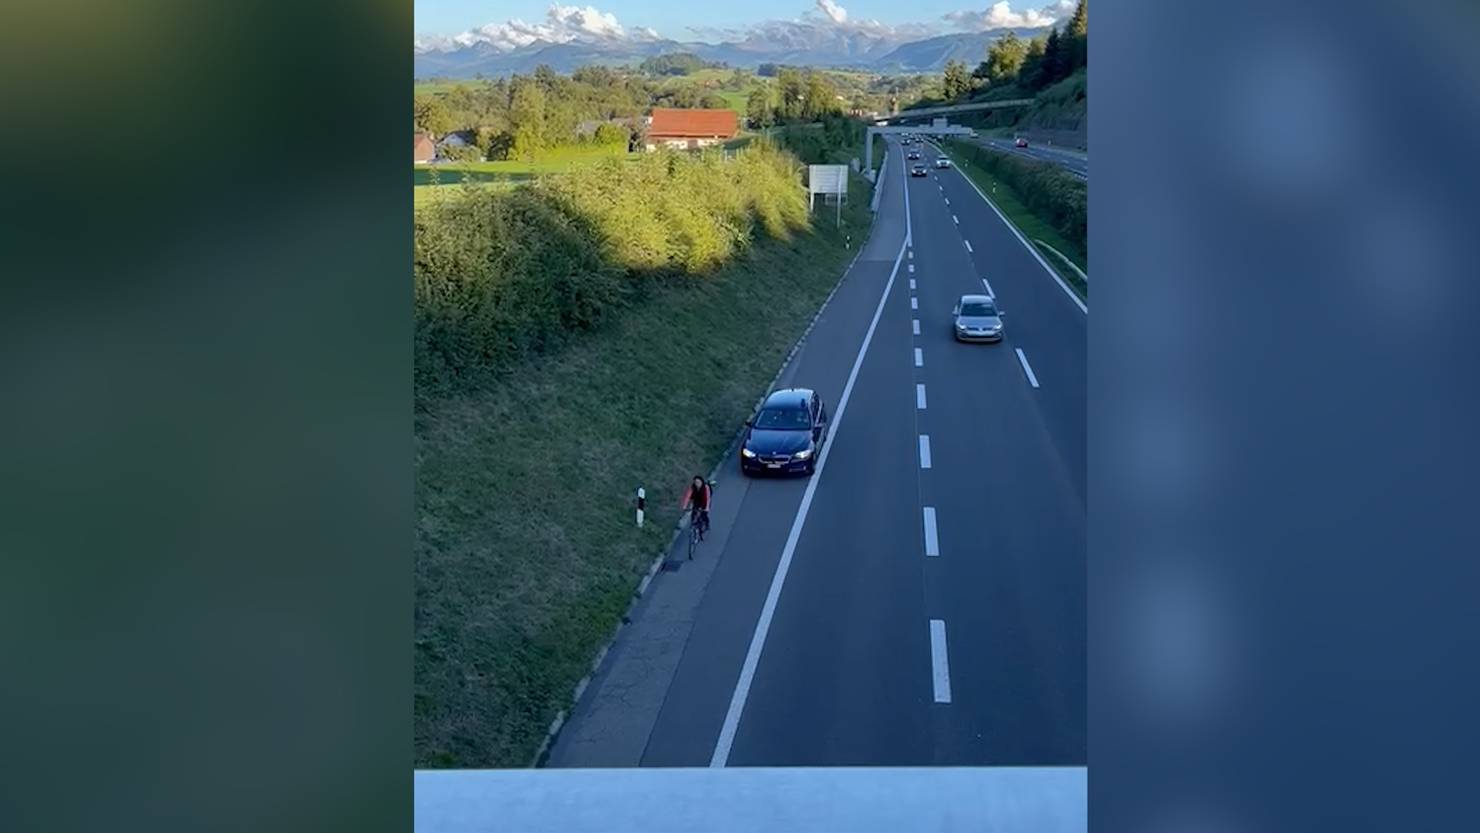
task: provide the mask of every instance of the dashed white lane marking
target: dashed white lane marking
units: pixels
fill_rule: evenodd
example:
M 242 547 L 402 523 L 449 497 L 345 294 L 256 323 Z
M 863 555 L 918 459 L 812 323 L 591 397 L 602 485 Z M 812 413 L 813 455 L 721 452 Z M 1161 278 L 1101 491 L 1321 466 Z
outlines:
M 950 204 L 949 198 L 947 196 L 945 199 L 945 204 L 948 205 Z
M 995 293 L 985 277 L 983 277 L 982 282 L 986 290 L 989 297 L 996 298 Z
M 926 389 L 923 383 L 916 383 L 917 405 L 917 409 L 922 410 L 927 409 L 927 404 Z
M 909 273 L 913 273 L 914 272 L 914 268 L 913 264 L 909 264 L 908 269 Z
M 936 557 L 940 555 L 936 523 L 936 517 L 935 508 L 927 506 L 923 508 L 923 512 L 926 556 Z
M 969 240 L 964 240 L 965 246 L 969 252 L 974 252 Z
M 915 367 L 923 367 L 923 355 L 922 348 L 916 347 L 914 350 L 914 363 Z
M 1017 356 L 1030 383 L 1033 388 L 1039 388 L 1039 384 L 1033 371 L 1030 366 L 1022 349 L 1020 348 L 1015 348 Z
M 959 225 L 959 218 L 955 215 L 953 214 L 952 216 L 955 223 Z
M 913 311 L 918 309 L 918 298 L 913 296 L 910 298 L 911 302 L 911 307 Z
M 912 292 L 916 289 L 916 284 L 915 279 L 911 278 L 913 279 L 909 279 L 909 287 Z
M 919 436 L 919 445 L 920 465 L 921 469 L 927 470 L 931 468 L 931 460 L 929 436 L 923 434 Z
M 930 619 L 929 624 L 931 651 L 933 698 L 935 703 L 951 703 L 951 696 L 946 633 L 944 620 Z
M 912 319 L 912 328 L 913 334 L 917 336 L 920 335 L 920 325 L 918 319 Z
M 912 260 L 913 258 L 913 253 L 911 249 L 908 253 L 908 259 Z

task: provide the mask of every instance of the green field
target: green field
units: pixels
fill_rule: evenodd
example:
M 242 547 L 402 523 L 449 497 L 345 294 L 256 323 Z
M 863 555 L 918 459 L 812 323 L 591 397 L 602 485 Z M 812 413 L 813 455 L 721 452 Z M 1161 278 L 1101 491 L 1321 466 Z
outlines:
M 502 381 L 429 401 L 417 414 L 415 453 L 418 469 L 416 767 L 521 767 L 529 765 L 556 713 L 569 708 L 571 691 L 615 627 L 645 569 L 666 545 L 678 518 L 679 489 L 696 472 L 708 472 L 721 458 L 743 420 L 857 249 L 844 248 L 844 234 L 862 242 L 870 221 L 868 186 L 856 177 L 840 230 L 828 220 L 788 239 L 760 236 L 748 251 L 709 274 L 678 276 L 597 331 L 578 338 L 557 353 L 524 360 Z M 632 492 L 639 483 L 648 490 L 648 521 L 641 531 L 632 522 Z

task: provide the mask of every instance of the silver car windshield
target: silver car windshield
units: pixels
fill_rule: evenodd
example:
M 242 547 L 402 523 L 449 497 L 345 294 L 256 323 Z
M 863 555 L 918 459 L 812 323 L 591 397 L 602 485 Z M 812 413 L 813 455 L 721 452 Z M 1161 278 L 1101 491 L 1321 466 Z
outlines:
M 962 305 L 961 315 L 967 317 L 992 317 L 997 315 L 995 306 L 988 303 L 967 303 Z

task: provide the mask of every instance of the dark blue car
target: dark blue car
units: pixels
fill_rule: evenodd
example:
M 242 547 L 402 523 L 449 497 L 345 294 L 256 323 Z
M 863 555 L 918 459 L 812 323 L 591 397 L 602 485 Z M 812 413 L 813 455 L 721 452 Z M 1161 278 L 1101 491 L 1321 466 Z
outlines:
M 746 423 L 747 431 L 741 447 L 740 460 L 742 472 L 746 474 L 775 473 L 800 473 L 809 475 L 815 471 L 817 459 L 826 436 L 827 412 L 819 396 L 813 390 L 795 388 L 773 392 L 754 417 Z

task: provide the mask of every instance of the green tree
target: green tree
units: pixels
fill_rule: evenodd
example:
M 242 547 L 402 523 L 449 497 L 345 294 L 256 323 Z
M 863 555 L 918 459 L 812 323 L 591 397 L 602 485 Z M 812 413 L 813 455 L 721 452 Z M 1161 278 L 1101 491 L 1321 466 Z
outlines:
M 945 66 L 942 85 L 944 97 L 948 100 L 958 99 L 968 93 L 971 88 L 970 76 L 964 63 L 958 60 L 952 59 Z
M 986 59 L 972 75 L 983 80 L 990 86 L 1015 81 L 1028 53 L 1029 44 L 1020 38 L 1015 33 L 1009 32 L 989 45 Z
M 415 99 L 414 104 L 414 124 L 417 130 L 438 136 L 442 136 L 454 129 L 454 124 L 449 109 L 438 96 L 426 96 Z
M 802 117 L 810 122 L 829 114 L 837 112 L 839 108 L 834 87 L 822 73 L 813 71 L 808 73 L 806 77 L 804 98 L 802 104 Z
M 1030 41 L 1023 61 L 1018 71 L 1017 82 L 1020 86 L 1026 89 L 1035 89 L 1034 85 L 1038 76 L 1045 52 L 1046 36 L 1039 35 Z
M 1065 33 L 1070 42 L 1068 56 L 1069 72 L 1087 66 L 1087 0 L 1078 0 L 1076 8 L 1065 28 Z
M 543 88 L 538 84 L 528 79 L 520 78 L 511 87 L 510 117 L 512 140 L 510 155 L 515 158 L 529 159 L 545 146 L 545 116 L 546 100 Z
M 1060 37 L 1058 29 L 1051 29 L 1045 44 L 1045 49 L 1037 79 L 1034 85 L 1034 89 L 1042 89 L 1060 80 L 1069 74 L 1068 63 L 1066 59 L 1064 39 Z
M 699 102 L 700 107 L 706 109 L 726 109 L 728 105 L 727 101 L 719 94 L 709 93 L 702 96 Z
M 782 120 L 795 120 L 802 117 L 802 104 L 805 93 L 803 80 L 801 72 L 793 68 L 781 68 L 778 73 L 778 84 L 780 91 L 780 100 L 779 115 Z
M 750 93 L 747 102 L 747 116 L 752 127 L 762 127 L 769 126 L 772 117 L 769 91 L 763 86 L 757 86 Z

